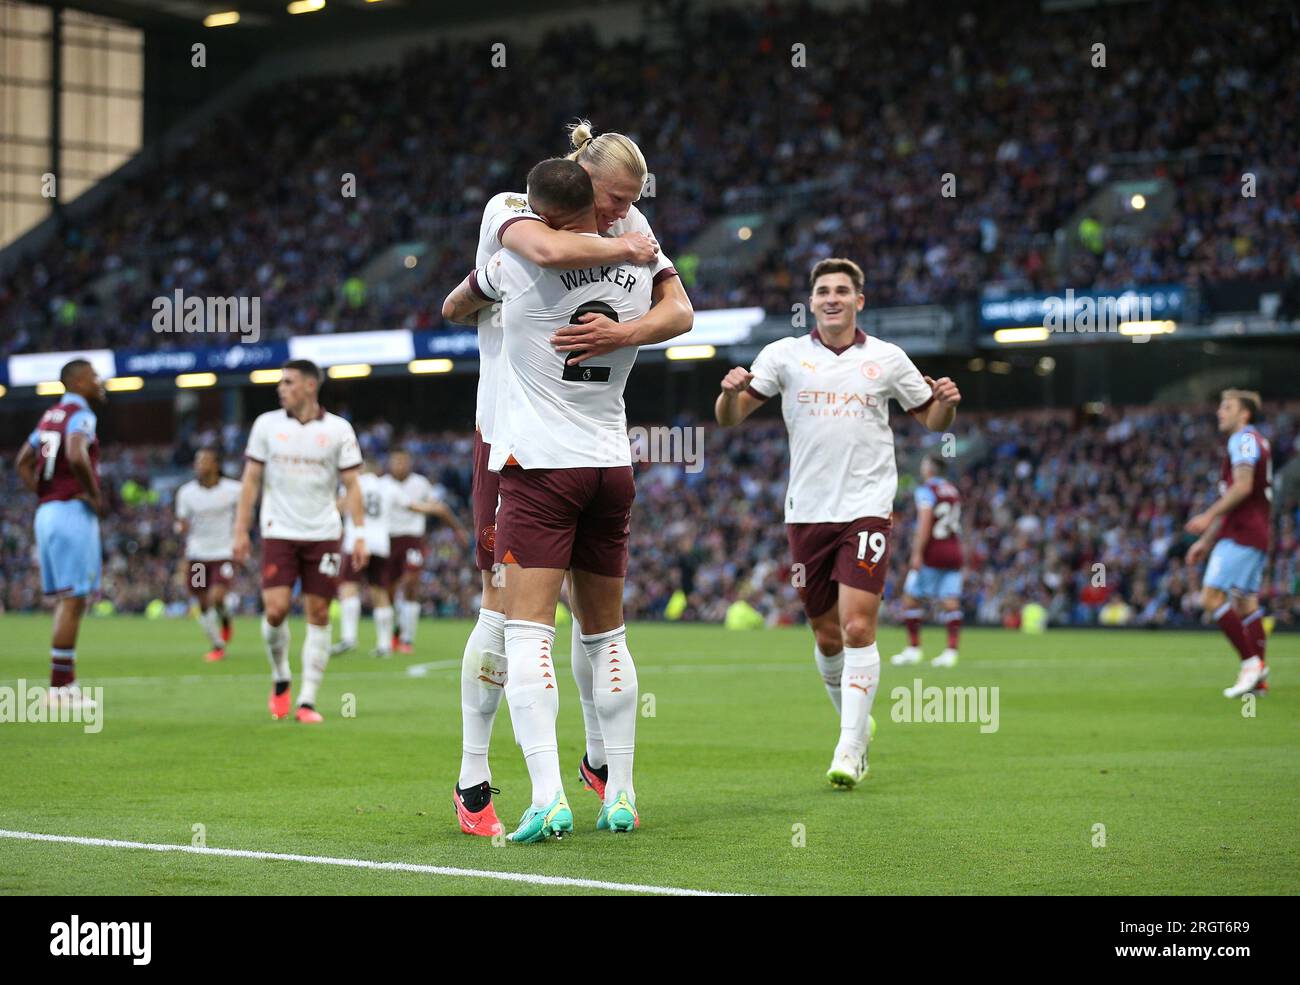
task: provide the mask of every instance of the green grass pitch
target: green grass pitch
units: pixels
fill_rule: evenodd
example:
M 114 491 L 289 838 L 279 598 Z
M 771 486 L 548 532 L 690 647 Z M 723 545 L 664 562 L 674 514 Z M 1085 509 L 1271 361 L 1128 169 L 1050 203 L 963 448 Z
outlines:
M 1294 833 L 1300 798 L 1300 636 L 1272 638 L 1273 693 L 1257 701 L 1253 718 L 1221 695 L 1237 664 L 1217 633 L 1052 631 L 1037 637 L 998 630 L 967 630 L 956 670 L 884 667 L 870 780 L 851 793 L 832 791 L 824 779 L 839 726 L 813 665 L 807 629 L 736 633 L 709 626 L 633 625 L 629 638 L 639 669 L 644 713 L 638 725 L 637 789 L 643 827 L 627 837 L 595 831 L 596 801 L 575 779 L 582 748 L 581 715 L 566 660 L 568 629 L 560 629 L 560 752 L 577 831 L 563 841 L 521 847 L 459 834 L 449 799 L 459 762 L 459 660 L 469 623 L 423 621 L 415 655 L 382 662 L 356 653 L 333 660 L 321 694 L 322 727 L 270 721 L 265 706 L 269 678 L 256 621 L 240 620 L 227 662 L 206 666 L 200 630 L 191 622 L 120 617 L 87 621 L 78 655 L 83 684 L 104 686 L 103 730 L 89 735 L 77 724 L 0 723 L 0 829 L 187 846 L 202 832 L 206 847 L 576 878 L 645 886 L 762 894 L 1251 894 L 1300 892 L 1300 849 Z M 0 892 L 8 894 L 167 894 L 568 893 L 594 889 L 453 875 L 0 838 Z M 895 722 L 891 690 L 920 677 L 925 684 L 999 687 L 999 730 L 982 735 L 977 724 Z M 49 617 L 0 616 L 0 684 L 46 683 Z M 527 804 L 529 785 L 503 702 L 491 752 L 498 810 L 509 831 Z M 901 631 L 890 626 L 880 640 L 885 657 L 902 647 Z M 292 620 L 295 674 L 304 623 Z M 924 643 L 937 653 L 940 631 L 928 626 Z M 355 701 L 355 717 L 340 713 L 347 695 Z M 363 650 L 374 633 L 368 619 L 362 625 Z

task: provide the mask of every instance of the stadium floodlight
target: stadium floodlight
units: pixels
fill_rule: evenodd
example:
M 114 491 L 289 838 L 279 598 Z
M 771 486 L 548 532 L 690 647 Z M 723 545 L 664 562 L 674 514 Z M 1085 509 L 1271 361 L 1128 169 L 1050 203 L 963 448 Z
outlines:
M 1121 334 L 1128 336 L 1148 336 L 1160 334 L 1173 334 L 1177 327 L 1177 322 L 1170 320 L 1163 321 L 1128 321 L 1119 323 L 1118 329 Z
M 279 382 L 282 376 L 282 370 L 277 367 L 272 369 L 260 369 L 251 371 L 249 375 L 250 381 L 255 384 L 275 384 Z
M 1005 328 L 994 330 L 994 340 L 1000 344 L 1010 344 L 1046 341 L 1050 335 L 1049 329 L 1044 326 L 1027 326 L 1023 327 Z
M 43 396 L 60 395 L 65 392 L 65 387 L 60 381 L 44 381 L 36 384 L 36 394 Z
M 312 12 L 323 9 L 326 5 L 325 0 L 294 0 L 288 4 L 286 9 L 289 14 L 300 14 Z
M 143 378 L 139 376 L 112 377 L 105 382 L 105 386 L 108 391 L 117 392 L 133 391 L 142 389 L 144 384 Z
M 449 359 L 417 359 L 408 363 L 408 371 L 413 374 L 440 374 L 450 372 L 455 364 Z
M 214 386 L 217 381 L 216 373 L 206 372 L 192 373 L 178 375 L 175 379 L 176 386 L 180 388 L 201 388 Z
M 327 373 L 330 379 L 345 379 L 366 377 L 371 374 L 372 368 L 369 364 L 361 363 L 338 364 L 328 368 Z
M 240 19 L 240 15 L 238 11 L 225 11 L 223 12 L 217 12 L 207 15 L 202 22 L 204 26 L 210 28 L 233 25 L 239 23 Z
M 712 345 L 683 345 L 669 347 L 666 351 L 666 357 L 670 360 L 686 360 L 709 359 L 714 357 L 717 349 Z

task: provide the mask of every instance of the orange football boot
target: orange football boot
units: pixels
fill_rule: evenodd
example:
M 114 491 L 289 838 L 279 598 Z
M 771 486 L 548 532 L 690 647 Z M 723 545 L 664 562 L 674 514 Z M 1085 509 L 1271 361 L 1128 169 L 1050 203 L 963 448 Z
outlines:
M 491 796 L 501 791 L 490 787 L 485 780 L 483 786 L 487 787 L 489 798 L 484 807 L 476 812 L 472 812 L 465 806 L 461 790 L 454 783 L 453 800 L 461 830 L 466 834 L 490 837 L 504 833 L 504 829 L 495 811 Z
M 314 709 L 304 706 L 299 706 L 296 710 L 295 718 L 297 722 L 305 724 L 322 724 L 324 720 L 322 715 Z
M 225 652 L 223 647 L 215 647 L 203 657 L 205 662 L 218 662 L 225 659 Z
M 268 700 L 268 707 L 274 720 L 282 720 L 289 717 L 291 706 L 291 689 L 287 688 L 282 694 L 276 694 L 274 687 Z

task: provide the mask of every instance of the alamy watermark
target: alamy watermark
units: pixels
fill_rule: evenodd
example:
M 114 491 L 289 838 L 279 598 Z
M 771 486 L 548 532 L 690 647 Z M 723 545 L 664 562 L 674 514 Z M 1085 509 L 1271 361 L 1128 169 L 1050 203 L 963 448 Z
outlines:
M 910 688 L 905 685 L 896 686 L 890 691 L 892 720 L 897 723 L 979 723 L 979 731 L 983 734 L 997 732 L 1000 724 L 999 712 L 1000 690 L 998 686 L 930 686 L 926 687 L 920 678 L 915 678 Z
M 153 332 L 161 334 L 222 333 L 239 335 L 240 343 L 255 344 L 260 340 L 260 297 L 233 296 L 229 297 L 215 297 L 185 296 L 181 289 L 176 289 L 171 296 L 156 296 L 151 303 L 153 313 L 152 324 Z
M 24 679 L 18 679 L 15 686 L 0 686 L 0 724 L 49 723 L 74 723 L 83 725 L 83 731 L 88 734 L 99 733 L 103 727 L 103 687 L 82 688 L 79 696 L 74 696 L 63 690 L 38 684 L 31 685 Z

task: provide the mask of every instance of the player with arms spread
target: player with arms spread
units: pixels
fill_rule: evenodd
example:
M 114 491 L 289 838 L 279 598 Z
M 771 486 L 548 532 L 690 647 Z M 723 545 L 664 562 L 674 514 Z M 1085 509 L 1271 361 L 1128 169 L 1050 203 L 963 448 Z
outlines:
M 357 476 L 363 460 L 352 424 L 319 406 L 320 369 L 309 360 L 297 359 L 285 362 L 277 391 L 282 410 L 265 412 L 255 420 L 249 436 L 235 527 L 234 559 L 245 564 L 251 553 L 248 531 L 254 506 L 261 494 L 263 635 L 274 682 L 268 705 L 274 719 L 288 718 L 290 707 L 289 629 L 285 623 L 291 606 L 293 585 L 300 580 L 307 624 L 302 653 L 303 678 L 295 718 L 299 723 L 318 724 L 324 719 L 314 705 L 330 655 L 329 604 L 336 594 L 341 562 L 340 542 L 342 527 L 335 493 L 341 481 L 344 486 L 347 510 L 357 531 L 351 561 L 358 570 L 366 568 L 369 558 L 365 540 L 365 513 Z
M 617 322 L 599 311 L 585 312 L 572 324 L 560 326 L 549 341 L 576 365 L 622 348 L 666 341 L 690 330 L 694 310 L 669 259 L 661 255 L 648 223 L 635 206 L 649 173 L 637 143 L 618 133 L 593 134 L 590 122 L 580 121 L 569 128 L 570 159 L 586 170 L 594 187 L 597 236 L 586 236 L 550 225 L 530 208 L 526 193 L 506 192 L 493 197 L 484 209 L 475 266 L 483 268 L 502 246 L 545 271 L 572 270 L 625 263 L 653 265 L 652 306 L 641 317 Z M 461 828 L 466 833 L 490 836 L 501 829 L 491 805 L 492 788 L 487 756 L 493 724 L 505 682 L 503 593 L 492 581 L 499 476 L 487 468 L 494 437 L 498 383 L 504 366 L 502 328 L 497 313 L 479 315 L 476 304 L 458 312 L 448 304 L 443 309 L 444 319 L 479 325 L 479 375 L 472 493 L 478 564 L 482 577 L 482 602 L 478 621 L 465 647 L 462 672 L 463 751 L 461 768 L 454 796 Z M 583 657 L 581 615 L 575 612 L 571 637 L 572 669 L 578 684 L 587 737 L 581 772 L 584 783 L 603 797 L 607 762 L 592 695 L 592 670 Z
M 34 520 L 43 592 L 56 599 L 51 650 L 51 681 L 48 701 L 70 708 L 93 708 L 96 702 L 81 693 L 76 681 L 75 648 L 87 597 L 99 590 L 102 568 L 99 517 L 105 513 L 98 474 L 99 452 L 97 419 L 90 405 L 106 402 L 105 387 L 90 361 L 75 358 L 63 366 L 59 377 L 66 391 L 57 404 L 47 410 L 18 453 L 15 466 L 22 483 L 40 498 Z
M 184 569 L 184 577 L 200 609 L 199 623 L 212 646 L 204 661 L 215 662 L 224 659 L 226 643 L 231 639 L 231 621 L 225 609 L 225 596 L 234 574 L 233 559 L 234 524 L 241 484 L 222 475 L 220 455 L 215 448 L 201 448 L 196 453 L 194 461 L 195 478 L 178 487 L 174 501 L 175 531 L 186 538 Z
M 1270 442 L 1255 428 L 1261 412 L 1261 396 L 1253 391 L 1230 389 L 1223 391 L 1216 416 L 1220 432 L 1228 435 L 1227 450 L 1221 467 L 1220 496 L 1208 509 L 1187 521 L 1186 531 L 1200 536 L 1187 553 L 1188 564 L 1197 564 L 1208 555 L 1201 601 L 1235 648 L 1241 660 L 1237 681 L 1222 693 L 1233 700 L 1249 692 L 1265 693 L 1269 669 L 1265 661 L 1265 634 L 1258 594 L 1270 542 L 1270 513 L 1272 493 L 1272 464 Z
M 917 664 L 921 661 L 920 628 L 925 611 L 921 603 L 939 601 L 942 608 L 940 619 L 947 627 L 947 647 L 931 662 L 934 667 L 956 667 L 958 660 L 958 644 L 961 624 L 962 556 L 960 517 L 961 503 L 959 490 L 943 476 L 944 464 L 941 458 L 926 456 L 921 463 L 922 482 L 915 491 L 917 522 L 908 573 L 904 585 L 904 616 L 909 645 L 890 659 L 893 665 Z
M 720 426 L 736 426 L 778 393 L 789 435 L 791 466 L 784 513 L 799 591 L 816 640 L 815 660 L 841 720 L 841 733 L 827 777 L 833 786 L 852 789 L 867 773 L 870 712 L 881 675 L 876 638 L 878 614 L 888 563 L 890 519 L 898 481 L 887 402 L 892 398 L 933 432 L 950 428 L 961 394 L 949 378 L 932 381 L 922 375 L 899 346 L 866 335 L 856 324 L 856 315 L 864 306 L 862 270 L 851 260 L 828 258 L 812 267 L 810 307 L 817 326 L 807 336 L 783 338 L 761 349 L 750 372 L 737 366 L 724 377 L 714 413 Z
M 632 778 L 638 690 L 635 667 L 627 645 L 622 603 L 634 487 L 622 394 L 638 349 L 624 346 L 583 364 L 554 350 L 552 332 L 593 310 L 618 323 L 643 316 L 652 302 L 652 267 L 615 263 L 568 271 L 548 271 L 504 249 L 448 296 L 447 306 L 458 312 L 500 299 L 506 363 L 499 388 L 489 468 L 498 473 L 500 502 L 495 519 L 495 557 L 502 566 L 507 670 L 504 690 L 532 781 L 533 797 L 510 840 L 527 844 L 572 830 L 573 820 L 561 780 L 556 733 L 558 698 L 552 656 L 555 610 L 567 569 L 572 571 L 572 598 L 583 627 L 572 658 L 591 674 L 591 697 L 606 767 L 597 830 L 631 831 L 639 824 Z M 561 158 L 542 162 L 528 174 L 529 205 L 553 227 L 597 237 L 592 181 L 582 167 Z

